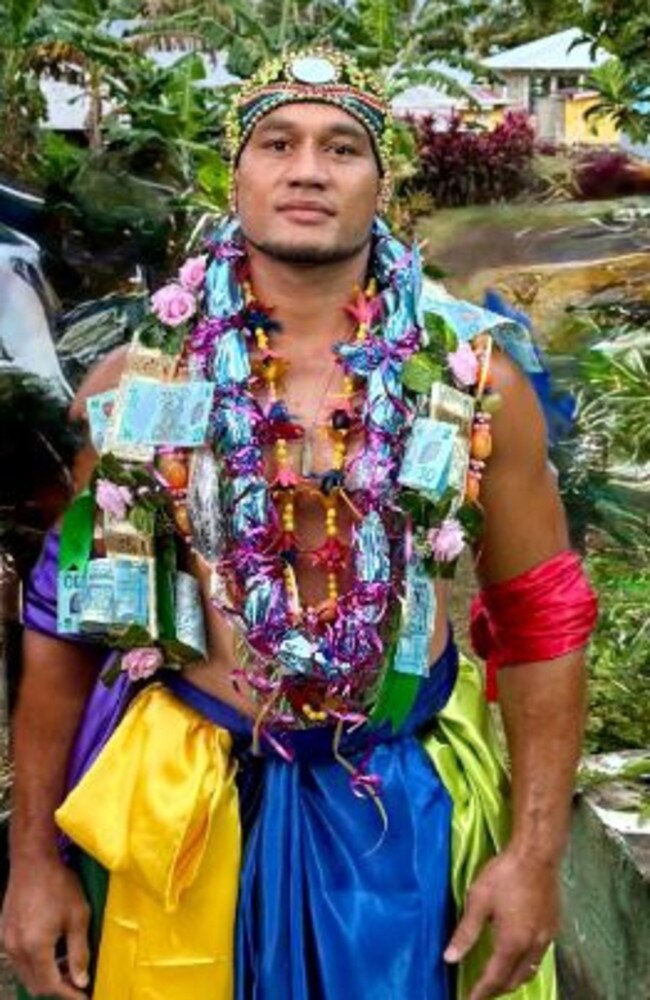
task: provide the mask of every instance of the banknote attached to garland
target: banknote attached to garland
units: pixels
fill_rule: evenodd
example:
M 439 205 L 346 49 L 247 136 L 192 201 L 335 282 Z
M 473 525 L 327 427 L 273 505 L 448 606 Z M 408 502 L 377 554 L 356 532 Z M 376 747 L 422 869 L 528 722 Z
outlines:
M 259 732 L 276 740 L 283 729 L 328 725 L 344 728 L 386 717 L 395 724 L 428 670 L 428 646 L 435 615 L 435 578 L 452 577 L 462 550 L 476 542 L 481 530 L 480 480 L 492 449 L 490 422 L 501 401 L 491 385 L 491 359 L 495 340 L 531 370 L 537 361 L 523 329 L 472 305 L 422 291 L 419 253 L 397 241 L 380 221 L 375 224 L 370 282 L 354 295 L 348 309 L 356 327 L 353 338 L 334 347 L 345 390 L 331 405 L 325 429 L 331 444 L 331 468 L 318 477 L 293 467 L 294 443 L 305 435 L 282 399 L 283 385 L 290 376 L 282 355 L 282 333 L 270 310 L 255 299 L 236 220 L 230 218 L 152 299 L 151 314 L 133 342 L 119 388 L 89 400 L 89 423 L 99 459 L 91 485 L 67 510 L 62 528 L 59 574 L 59 631 L 97 639 L 120 652 L 111 674 L 124 670 L 133 681 L 204 660 L 208 655 L 200 585 L 187 568 L 190 551 L 211 568 L 211 601 L 238 635 L 240 671 L 259 703 Z M 324 600 L 315 607 L 302 601 L 295 567 L 299 554 L 296 500 L 302 490 L 316 492 L 322 502 L 324 542 L 308 556 L 324 575 Z M 343 538 L 339 526 L 342 504 L 355 515 L 351 537 Z

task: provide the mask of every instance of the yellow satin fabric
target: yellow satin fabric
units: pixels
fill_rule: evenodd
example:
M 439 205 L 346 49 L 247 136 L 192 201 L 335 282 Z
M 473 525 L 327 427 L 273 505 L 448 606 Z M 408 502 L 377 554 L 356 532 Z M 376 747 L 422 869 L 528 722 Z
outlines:
M 506 845 L 509 836 L 508 781 L 483 689 L 483 678 L 476 666 L 461 657 L 458 679 L 450 699 L 437 718 L 432 734 L 424 741 L 424 745 L 453 801 L 452 834 L 452 888 L 457 908 L 461 912 L 469 888 L 485 864 Z M 507 996 L 512 1000 L 558 1000 L 553 950 L 549 949 L 534 980 Z M 491 951 L 490 935 L 486 932 L 459 968 L 457 1000 L 466 1000 L 483 969 Z
M 234 928 L 241 850 L 239 811 L 230 735 L 182 704 L 160 685 L 154 685 L 140 694 L 93 766 L 56 813 L 57 823 L 70 838 L 111 872 L 93 1000 L 192 1000 L 231 1000 L 234 989 Z

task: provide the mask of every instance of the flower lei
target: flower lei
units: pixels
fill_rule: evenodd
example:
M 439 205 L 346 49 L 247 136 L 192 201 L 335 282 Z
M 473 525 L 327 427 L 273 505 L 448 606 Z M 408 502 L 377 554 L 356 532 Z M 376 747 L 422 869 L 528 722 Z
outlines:
M 479 483 L 490 450 L 490 414 L 499 401 L 490 386 L 491 339 L 485 335 L 459 345 L 449 326 L 420 312 L 420 263 L 416 249 L 407 250 L 380 222 L 375 225 L 372 269 L 378 292 L 360 293 L 350 310 L 357 323 L 356 338 L 333 349 L 344 374 L 346 399 L 330 416 L 335 458 L 318 485 L 326 508 L 326 541 L 313 556 L 328 574 L 328 598 L 319 608 L 301 607 L 294 569 L 296 551 L 293 498 L 301 483 L 287 461 L 286 441 L 301 434 L 278 395 L 282 363 L 274 343 L 280 329 L 241 279 L 244 257 L 235 220 L 228 220 L 210 241 L 204 254 L 186 261 L 175 280 L 152 296 L 152 316 L 140 334 L 140 343 L 178 358 L 183 378 L 209 379 L 215 387 L 210 436 L 221 488 L 212 535 L 219 540 L 214 569 L 218 583 L 213 604 L 236 623 L 248 655 L 242 673 L 261 701 L 260 722 L 266 730 L 326 723 L 352 726 L 364 721 L 390 659 L 387 653 L 395 634 L 394 598 L 403 596 L 405 564 L 416 558 L 432 576 L 451 576 L 463 547 L 476 538 L 480 529 Z M 436 382 L 448 385 L 472 398 L 470 457 L 462 484 L 437 496 L 399 484 L 399 475 L 414 419 L 427 414 L 428 396 Z M 99 507 L 129 506 L 131 519 L 147 503 L 160 512 L 160 496 L 167 497 L 166 528 L 172 519 L 184 541 L 193 544 L 187 502 L 191 486 L 187 451 L 157 449 L 151 492 L 130 493 L 130 463 L 100 463 L 94 494 Z M 121 661 L 134 680 L 151 675 L 163 660 L 158 647 L 134 642 Z M 351 496 L 357 517 L 348 549 L 337 537 L 336 501 Z M 347 457 L 346 439 L 354 422 L 362 434 L 361 452 L 353 459 Z M 348 561 L 352 569 L 349 589 L 339 594 L 336 576 Z M 270 483 L 264 475 L 264 454 L 273 445 L 276 467 Z M 266 384 L 270 402 L 263 408 L 254 392 L 261 382 Z M 251 365 L 250 345 L 255 344 L 261 356 L 258 365 Z M 358 386 L 366 389 L 359 402 Z

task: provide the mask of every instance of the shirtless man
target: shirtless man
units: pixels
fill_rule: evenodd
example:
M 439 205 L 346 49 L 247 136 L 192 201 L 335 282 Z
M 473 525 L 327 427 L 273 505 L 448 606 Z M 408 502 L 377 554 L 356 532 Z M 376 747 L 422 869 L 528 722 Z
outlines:
M 353 287 L 364 285 L 371 264 L 372 228 L 381 192 L 382 172 L 375 135 L 343 101 L 296 96 L 295 88 L 279 106 L 263 107 L 239 152 L 235 180 L 236 205 L 256 300 L 273 304 L 273 318 L 281 324 L 281 350 L 289 368 L 283 393 L 287 408 L 311 440 L 311 472 L 321 476 L 331 463 L 331 447 L 323 436 L 314 434 L 333 395 L 344 394 L 344 371 L 331 360 L 333 343 L 351 338 L 355 325 L 347 309 Z M 512 833 L 502 851 L 483 866 L 457 913 L 455 931 L 440 917 L 437 945 L 404 952 L 406 958 L 383 967 L 385 997 L 409 997 L 432 961 L 431 981 L 416 994 L 428 1000 L 446 1000 L 457 994 L 446 968 L 463 961 L 488 923 L 493 931 L 492 953 L 467 995 L 472 1000 L 499 996 L 533 980 L 539 983 L 536 998 L 554 997 L 552 974 L 541 981 L 538 970 L 559 923 L 558 870 L 567 836 L 573 779 L 581 744 L 585 687 L 583 638 L 576 649 L 566 642 L 563 654 L 499 665 L 499 697 L 508 742 L 512 779 Z M 89 984 L 88 904 L 76 874 L 60 860 L 54 813 L 64 797 L 68 763 L 102 655 L 90 647 L 27 628 L 25 638 L 24 677 L 14 722 L 15 774 L 11 845 L 11 875 L 2 919 L 4 943 L 19 978 L 31 994 L 81 1000 Z M 493 388 L 501 394 L 503 405 L 492 421 L 494 451 L 480 489 L 486 524 L 478 551 L 477 572 L 482 589 L 522 579 L 566 553 L 569 543 L 555 479 L 547 464 L 544 423 L 529 381 L 505 352 L 497 352 L 492 363 Z M 205 664 L 184 668 L 188 682 L 217 702 L 237 709 L 242 718 L 256 718 L 259 705 L 240 677 L 235 688 L 232 672 L 238 665 L 232 627 L 215 610 L 208 611 L 209 657 Z M 339 997 L 355 989 L 340 940 L 324 958 L 308 957 L 301 983 L 275 980 L 274 992 L 264 992 L 262 972 L 238 972 L 237 997 Z M 386 888 L 387 921 L 374 958 L 357 953 L 368 996 L 380 996 L 372 968 L 396 943 L 405 898 Z M 297 498 L 295 515 L 306 550 L 315 548 L 322 532 L 322 502 L 307 492 Z M 437 607 L 429 647 L 430 662 L 440 661 L 448 647 L 448 582 L 436 581 Z M 302 601 L 312 607 L 323 599 L 323 573 L 301 556 L 295 569 Z M 104 361 L 80 397 L 116 386 L 124 367 L 124 351 Z M 177 995 L 224 1000 L 233 995 L 232 981 L 213 992 L 196 990 L 189 982 Z M 354 903 L 347 901 L 344 912 L 351 952 L 364 937 L 354 920 Z M 176 998 L 172 985 L 130 993 L 134 1000 Z M 333 933 L 323 916 L 312 931 L 320 948 Z M 260 934 L 253 947 L 273 967 L 272 944 Z M 79 485 L 87 478 L 94 456 L 86 454 L 78 466 Z M 400 819 L 391 811 L 390 786 L 384 775 L 389 828 Z M 347 510 L 338 527 L 349 538 L 353 513 Z M 387 873 L 405 863 L 402 855 L 384 859 Z M 122 1000 L 123 995 L 106 988 L 96 1000 Z M 54 946 L 64 938 L 67 961 L 58 961 Z M 196 569 L 207 589 L 208 570 L 198 559 Z M 335 984 L 331 966 L 347 970 Z M 240 911 L 246 909 L 246 888 L 240 887 Z M 419 934 L 417 923 L 405 932 L 409 940 Z M 300 949 L 309 946 L 285 939 L 285 946 Z M 365 900 L 363 874 L 358 874 L 360 897 Z M 420 881 L 417 892 L 426 897 L 428 885 Z M 290 445 L 299 462 L 302 445 Z M 349 566 L 341 577 L 342 590 L 350 574 Z M 575 607 L 589 601 L 581 592 Z M 316 898 L 323 888 L 307 886 Z

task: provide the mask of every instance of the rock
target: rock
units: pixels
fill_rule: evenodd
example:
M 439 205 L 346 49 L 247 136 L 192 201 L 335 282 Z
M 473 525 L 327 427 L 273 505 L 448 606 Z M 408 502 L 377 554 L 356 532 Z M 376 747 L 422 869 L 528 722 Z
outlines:
M 589 262 L 579 261 L 538 265 L 521 268 L 501 268 L 478 271 L 462 291 L 472 301 L 481 301 L 486 288 L 494 288 L 514 304 L 529 314 L 536 332 L 543 342 L 561 321 L 567 308 L 599 304 L 620 300 L 650 304 L 650 253 L 637 253 Z

